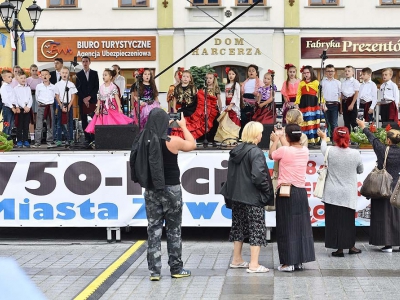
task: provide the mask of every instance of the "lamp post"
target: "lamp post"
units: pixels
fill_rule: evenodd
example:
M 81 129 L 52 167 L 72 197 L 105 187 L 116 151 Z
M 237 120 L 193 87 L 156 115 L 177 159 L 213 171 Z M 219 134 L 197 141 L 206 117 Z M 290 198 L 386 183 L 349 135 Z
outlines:
M 13 31 L 13 36 L 16 49 L 13 54 L 14 58 L 14 65 L 18 65 L 18 46 L 17 48 L 19 38 L 18 31 L 27 32 L 33 31 L 40 18 L 41 13 L 43 9 L 37 5 L 35 0 L 32 2 L 34 3 L 25 9 L 27 10 L 33 26 L 31 29 L 27 30 L 24 28 L 18 18 L 19 13 L 25 0 L 7 0 L 0 4 L 0 15 L 3 22 L 8 32 Z

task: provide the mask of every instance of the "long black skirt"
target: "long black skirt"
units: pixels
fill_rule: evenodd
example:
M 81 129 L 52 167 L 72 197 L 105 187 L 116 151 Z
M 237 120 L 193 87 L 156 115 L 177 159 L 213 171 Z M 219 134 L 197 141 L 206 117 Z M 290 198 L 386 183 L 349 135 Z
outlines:
M 356 237 L 355 216 L 355 210 L 345 207 L 325 203 L 325 248 L 342 249 L 348 249 L 352 248 L 355 244 Z
M 371 199 L 371 210 L 370 233 L 370 237 L 369 242 L 371 245 L 384 246 L 382 245 L 393 246 L 400 246 L 400 210 L 392 206 L 389 199 Z
M 280 263 L 286 265 L 293 265 L 306 262 L 315 261 L 315 255 L 313 235 L 312 231 L 309 211 L 309 207 L 306 189 L 292 186 L 290 198 L 281 197 L 277 196 L 276 203 L 276 223 L 277 241 Z

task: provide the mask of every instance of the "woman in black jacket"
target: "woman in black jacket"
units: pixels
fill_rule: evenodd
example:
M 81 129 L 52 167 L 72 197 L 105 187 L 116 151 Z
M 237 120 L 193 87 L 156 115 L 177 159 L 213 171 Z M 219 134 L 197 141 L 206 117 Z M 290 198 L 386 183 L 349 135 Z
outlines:
M 269 271 L 269 269 L 259 264 L 258 260 L 261 247 L 267 245 L 264 205 L 273 205 L 273 190 L 271 178 L 266 164 L 266 160 L 263 151 L 256 146 L 261 140 L 263 128 L 262 124 L 258 122 L 249 122 L 244 128 L 242 135 L 242 139 L 243 143 L 234 148 L 230 153 L 227 180 L 222 188 L 221 193 L 232 205 L 232 225 L 229 240 L 234 242 L 234 246 L 233 259 L 230 268 L 247 268 L 247 273 L 264 273 Z M 244 261 L 242 257 L 242 246 L 245 239 L 249 239 L 251 255 L 250 263 Z

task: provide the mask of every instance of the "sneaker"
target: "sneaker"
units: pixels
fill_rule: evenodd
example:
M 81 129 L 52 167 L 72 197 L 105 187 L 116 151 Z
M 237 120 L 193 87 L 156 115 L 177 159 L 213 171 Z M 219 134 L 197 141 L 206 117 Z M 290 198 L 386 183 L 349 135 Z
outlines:
M 171 277 L 174 278 L 180 278 L 187 277 L 191 276 L 191 272 L 188 270 L 182 269 L 179 273 L 173 274 L 171 274 Z
M 294 270 L 294 265 L 288 265 L 284 267 L 283 264 L 282 266 L 278 266 L 278 270 L 282 272 L 293 272 Z
M 62 142 L 61 141 L 57 141 L 56 143 L 55 141 L 55 145 L 58 147 L 61 147 L 62 146 Z
M 35 144 L 31 146 L 34 148 L 38 148 L 42 145 L 39 143 L 35 143 Z
M 154 274 L 153 272 L 150 276 L 150 281 L 160 281 L 161 277 L 161 275 L 159 274 Z
M 30 144 L 29 141 L 25 141 L 23 144 L 24 147 L 29 148 L 30 148 Z
M 23 144 L 22 141 L 18 141 L 16 145 L 18 149 L 19 148 L 23 148 Z
M 303 271 L 305 269 L 303 264 L 301 263 L 297 264 L 295 264 L 294 267 L 295 270 L 298 270 Z
M 392 247 L 390 246 L 386 246 L 382 248 L 381 247 L 381 251 L 387 253 L 392 253 Z

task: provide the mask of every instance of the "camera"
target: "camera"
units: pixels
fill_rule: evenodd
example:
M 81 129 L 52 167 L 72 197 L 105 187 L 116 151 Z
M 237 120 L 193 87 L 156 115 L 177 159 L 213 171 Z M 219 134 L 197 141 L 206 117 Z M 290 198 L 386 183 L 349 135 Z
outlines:
M 326 130 L 326 126 L 325 122 L 320 122 L 320 129 L 321 131 L 325 131 Z
M 276 122 L 275 127 L 277 130 L 282 130 L 282 115 L 278 115 L 276 118 Z
M 170 120 L 176 121 L 177 120 L 181 120 L 181 113 L 169 113 L 169 116 Z

